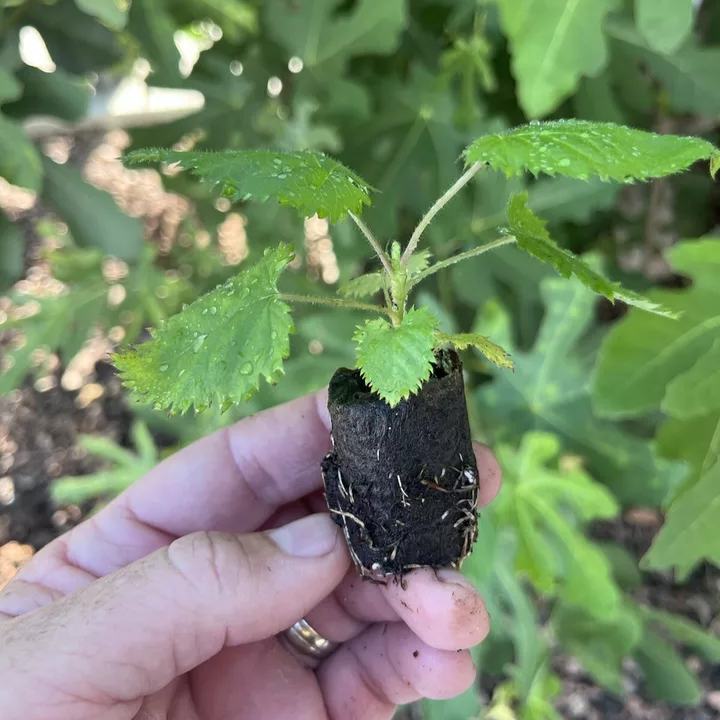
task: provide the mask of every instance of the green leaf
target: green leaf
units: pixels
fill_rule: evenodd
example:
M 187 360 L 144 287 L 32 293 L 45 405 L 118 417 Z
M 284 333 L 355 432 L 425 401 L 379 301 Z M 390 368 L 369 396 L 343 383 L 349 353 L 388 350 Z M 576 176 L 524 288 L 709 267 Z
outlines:
M 496 587 L 495 593 L 502 599 L 502 605 L 507 605 L 511 611 L 507 629 L 508 634 L 512 637 L 516 652 L 513 673 L 516 679 L 520 697 L 526 699 L 531 693 L 537 677 L 542 671 L 544 659 L 547 654 L 547 643 L 542 634 L 538 632 L 539 620 L 534 602 L 526 585 L 513 569 L 512 542 L 515 538 L 515 533 L 506 531 L 501 537 L 497 552 L 498 560 L 495 565 Z
M 319 124 L 313 119 L 319 109 L 319 105 L 317 101 L 302 97 L 298 97 L 293 100 L 292 114 L 289 120 L 283 122 L 282 135 L 277 139 L 279 149 L 294 151 L 303 150 L 313 150 L 333 152 L 338 152 L 342 146 L 342 140 L 333 126 Z
M 543 305 L 540 293 L 540 284 L 543 278 L 554 275 L 552 268 L 540 263 L 514 245 L 507 245 L 483 256 L 483 260 L 479 262 L 468 262 L 455 264 L 451 270 L 454 288 L 459 299 L 473 308 L 481 308 L 498 300 L 511 312 L 520 346 L 526 346 L 534 338 L 543 313 Z M 487 330 L 475 327 L 472 331 L 492 336 Z
M 671 55 L 654 52 L 643 40 L 631 24 L 614 17 L 605 29 L 613 40 L 613 55 L 620 69 L 620 82 L 628 78 L 634 81 L 626 94 L 629 102 L 637 95 L 637 82 L 641 82 L 644 74 L 649 70 L 653 79 L 657 80 L 667 94 L 671 108 L 679 113 L 694 113 L 713 115 L 720 113 L 720 87 L 717 82 L 717 69 L 720 63 L 720 47 L 700 47 L 690 42 L 677 52 Z
M 449 83 L 457 76 L 460 88 L 460 101 L 456 117 L 459 126 L 468 127 L 485 113 L 478 97 L 478 87 L 487 92 L 494 92 L 497 88 L 497 82 L 491 61 L 494 47 L 484 35 L 476 31 L 469 39 L 460 38 L 455 41 L 452 47 L 443 53 L 440 59 L 443 76 Z
M 672 55 L 691 36 L 694 17 L 694 5 L 693 0 L 635 0 L 635 19 L 639 33 L 653 50 L 663 54 Z
M 258 9 L 245 0 L 198 0 L 202 13 L 207 13 L 211 19 L 221 26 L 224 36 L 236 43 L 245 39 L 248 33 L 255 34 L 258 29 Z M 199 12 L 195 8 L 193 7 L 193 12 Z
M 382 272 L 375 272 L 365 274 L 351 280 L 339 289 L 339 294 L 346 297 L 351 297 L 360 298 L 374 295 L 382 290 L 384 285 L 384 276 Z
M 186 83 L 179 70 L 180 53 L 173 39 L 177 28 L 169 11 L 168 0 L 133 0 L 130 6 L 128 17 L 128 30 L 140 43 L 144 56 L 150 61 L 152 72 L 148 82 L 158 86 L 181 87 Z
M 526 572 L 530 580 L 545 592 L 553 591 L 555 582 L 559 584 L 558 594 L 570 605 L 584 608 L 597 619 L 610 619 L 616 614 L 620 596 L 611 575 L 610 565 L 602 553 L 583 536 L 581 525 L 593 519 L 615 517 L 620 508 L 609 492 L 593 480 L 579 467 L 555 462 L 561 445 L 555 436 L 539 432 L 530 432 L 525 435 L 517 452 L 505 445 L 499 445 L 496 451 L 508 481 L 497 501 L 497 517 L 500 524 L 513 525 L 517 528 L 521 543 L 516 563 L 517 570 Z M 547 555 L 548 547 L 554 551 L 551 556 Z
M 22 276 L 24 269 L 24 238 L 19 226 L 9 220 L 4 214 L 0 211 L 0 292 L 5 292 L 17 280 Z
M 673 640 L 693 650 L 714 664 L 720 663 L 720 638 L 712 634 L 712 630 L 706 630 L 699 625 L 681 616 L 650 607 L 640 607 L 640 613 L 652 624 L 657 626 Z
M 475 688 L 472 687 L 465 692 L 449 700 L 430 700 L 426 699 L 422 701 L 423 720 L 467 720 L 479 716 L 481 709 L 480 698 Z
M 141 394 L 150 404 L 176 412 L 185 412 L 193 405 L 197 412 L 215 403 L 221 406 L 246 401 L 257 389 L 262 375 L 270 382 L 276 382 L 282 373 L 282 362 L 289 352 L 289 336 L 293 328 L 288 306 L 282 301 L 276 287 L 278 278 L 293 256 L 292 248 L 281 244 L 278 248 L 266 250 L 263 259 L 203 296 L 155 330 L 152 340 L 137 346 L 134 350 L 115 357 L 115 362 L 126 385 Z
M 674 460 L 683 460 L 688 462 L 692 468 L 692 474 L 670 499 L 690 489 L 720 458 L 720 409 L 711 412 L 682 420 L 675 418 L 667 418 L 659 428 L 656 438 L 658 450 L 663 457 Z
M 585 181 L 562 176 L 550 178 L 540 178 L 527 188 L 529 196 L 528 205 L 534 212 L 543 216 L 552 224 L 567 221 L 582 223 L 589 223 L 598 211 L 610 209 L 614 207 L 621 188 L 616 185 L 603 182 L 595 176 Z M 496 173 L 484 173 L 476 180 L 479 186 L 486 177 L 493 186 L 493 190 L 482 186 L 481 192 L 484 201 L 472 221 L 471 230 L 476 235 L 480 235 L 503 224 L 507 218 L 507 203 L 514 192 L 522 191 L 524 183 L 518 182 L 519 178 L 508 179 Z M 494 196 L 491 203 L 487 202 L 490 192 Z M 508 252 L 504 248 L 499 252 Z
M 720 533 L 716 532 L 720 524 L 720 463 L 717 463 L 693 486 L 670 505 L 663 528 L 655 538 L 650 549 L 644 559 L 645 566 L 651 569 L 660 569 L 675 567 L 681 576 L 687 576 L 688 572 L 704 558 L 720 566 Z
M 676 271 L 694 279 L 693 286 L 684 291 L 654 290 L 648 295 L 653 302 L 665 304 L 682 313 L 680 319 L 670 323 L 646 313 L 630 312 L 628 316 L 614 325 L 603 343 L 595 376 L 594 398 L 597 411 L 612 418 L 636 415 L 661 406 L 668 386 L 676 377 L 688 372 L 703 355 L 710 351 L 716 341 L 720 340 L 720 286 L 717 281 L 720 264 L 720 240 L 707 239 L 696 242 L 684 242 L 670 249 L 665 256 Z
M 33 372 L 33 352 L 41 348 L 49 348 L 53 351 L 58 351 L 66 365 L 80 349 L 106 308 L 107 287 L 104 282 L 94 279 L 58 296 L 36 299 L 29 296 L 23 296 L 24 302 L 37 301 L 40 306 L 40 311 L 22 321 L 8 322 L 3 327 L 21 330 L 24 340 L 24 345 L 7 351 L 6 356 L 9 360 L 9 368 L 0 375 L 0 394 L 6 394 L 20 385 L 27 374 Z
M 582 80 L 573 99 L 574 115 L 587 120 L 627 124 L 627 116 L 624 108 L 620 105 L 615 90 L 613 69 L 615 64 L 612 61 L 605 73 L 596 77 L 589 77 Z
M 137 264 L 131 265 L 127 277 L 121 282 L 125 289 L 125 299 L 117 305 L 108 305 L 109 284 L 102 275 L 102 254 L 95 250 L 71 247 L 55 251 L 46 256 L 52 268 L 67 284 L 66 290 L 57 296 L 37 297 L 25 294 L 12 295 L 13 304 L 20 306 L 27 305 L 27 314 L 21 319 L 8 320 L 2 328 L 20 331 L 25 343 L 18 347 L 8 346 L 5 351 L 10 367 L 6 372 L 0 375 L 0 393 L 6 393 L 20 385 L 27 374 L 43 374 L 33 359 L 36 351 L 58 353 L 65 367 L 79 351 L 91 334 L 99 329 L 107 333 L 111 327 L 120 326 L 125 330 L 124 344 L 133 342 L 148 324 L 158 325 L 179 308 L 188 288 L 186 281 L 170 274 L 155 265 L 156 248 L 147 244 Z M 29 311 L 31 305 L 39 305 L 39 311 L 34 313 Z
M 597 542 L 596 540 L 595 544 L 604 554 L 612 567 L 613 575 L 618 585 L 624 590 L 628 592 L 635 590 L 641 586 L 643 582 L 642 576 L 638 566 L 637 559 L 627 550 L 621 545 L 610 542 Z
M 142 421 L 135 421 L 131 430 L 131 435 L 137 454 L 130 452 L 106 437 L 89 435 L 80 436 L 78 445 L 91 455 L 111 465 L 110 469 L 83 476 L 67 476 L 59 478 L 52 483 L 51 492 L 54 501 L 61 504 L 79 504 L 102 497 L 114 497 L 122 492 L 152 469 L 160 461 L 159 452 L 147 427 Z
M 501 369 L 493 372 L 493 382 L 481 386 L 476 392 L 477 407 L 493 442 L 514 442 L 529 430 L 543 430 L 560 436 L 564 449 L 583 458 L 590 473 L 610 487 L 622 503 L 659 504 L 686 475 L 685 465 L 657 459 L 653 446 L 646 439 L 631 435 L 622 427 L 598 418 L 591 405 L 588 379 L 595 361 L 594 352 L 589 353 L 579 344 L 593 325 L 595 314 L 595 296 L 576 280 L 568 281 L 552 277 L 541 282 L 541 291 L 546 307 L 544 319 L 532 349 L 523 353 L 511 337 L 509 317 L 496 307 L 494 320 L 478 325 L 477 331 L 490 336 L 510 352 L 514 363 L 514 373 Z
M 0 112 L 0 177 L 5 178 L 9 183 L 35 191 L 39 190 L 42 185 L 42 166 L 39 152 L 25 134 L 19 124 L 9 119 Z
M 652 632 L 645 630 L 639 644 L 633 654 L 635 659 L 643 671 L 647 688 L 651 696 L 676 705 L 687 706 L 694 706 L 698 704 L 702 696 L 701 688 L 695 678 L 685 665 L 682 659 L 668 643 Z
M 352 10 L 338 11 L 344 4 L 342 0 L 315 0 L 311 3 L 272 2 L 265 5 L 265 15 L 270 34 L 292 54 L 301 57 L 308 67 L 313 68 L 323 65 L 340 65 L 357 55 L 380 55 L 392 53 L 398 46 L 401 33 L 405 26 L 407 14 L 407 0 L 386 0 L 380 4 L 372 0 L 361 0 L 353 5 Z
M 51 57 L 57 66 L 70 73 L 77 75 L 83 75 L 91 69 L 97 73 L 122 60 L 124 56 L 119 39 L 121 34 L 116 33 L 79 9 L 73 0 L 61 0 L 53 3 L 30 3 L 24 7 L 23 23 L 36 28 L 44 41 Z
M 343 296 L 360 298 L 374 295 L 383 290 L 385 279 L 384 272 L 374 272 L 362 275 L 349 281 L 338 290 L 339 294 Z M 408 263 L 407 272 L 408 277 L 411 278 L 429 267 L 431 255 L 430 250 L 426 249 L 422 249 L 411 256 Z
M 1 67 L 0 68 L 0 105 L 8 101 L 15 100 L 22 95 L 22 85 L 13 74 Z
M 22 97 L 14 103 L 6 106 L 5 111 L 8 115 L 22 120 L 30 115 L 40 115 L 53 116 L 71 122 L 77 121 L 86 115 L 90 100 L 90 86 L 86 81 L 59 68 L 52 73 L 47 73 L 30 66 L 24 66 L 18 70 L 17 76 L 24 86 Z
M 436 346 L 440 346 L 450 344 L 459 350 L 463 350 L 469 347 L 473 347 L 480 351 L 485 357 L 499 367 L 512 368 L 513 365 L 508 354 L 499 346 L 489 340 L 489 338 L 478 334 L 468 333 L 452 334 L 436 333 Z
M 529 187 L 529 205 L 532 210 L 546 218 L 549 223 L 567 221 L 582 223 L 589 223 L 598 212 L 614 208 L 620 191 L 618 186 L 606 183 L 595 177 L 590 178 L 586 181 L 560 176 L 538 180 Z
M 427 209 L 457 178 L 457 159 L 465 140 L 454 125 L 455 107 L 452 96 L 438 85 L 437 78 L 417 61 L 410 67 L 407 79 L 403 83 L 396 79 L 384 79 L 379 92 L 377 121 L 364 124 L 359 130 L 347 138 L 344 157 L 377 187 L 382 188 L 383 202 L 368 215 L 375 232 L 391 237 L 398 234 L 398 215 L 400 208 L 408 208 L 421 217 Z
M 712 176 L 716 173 L 720 162 L 720 151 L 712 144 L 700 138 L 656 134 L 609 123 L 598 123 L 581 120 L 558 120 L 541 123 L 532 123 L 506 131 L 483 136 L 474 141 L 465 151 L 466 164 L 481 162 L 510 176 L 528 171 L 536 175 L 541 172 L 551 175 L 558 174 L 581 179 L 596 175 L 605 181 L 613 180 L 625 183 L 670 175 L 684 170 L 699 160 L 710 160 Z
M 97 248 L 81 248 L 73 246 L 67 246 L 44 253 L 54 277 L 64 283 L 71 283 L 81 281 L 90 275 L 99 276 L 102 272 L 103 262 L 105 257 L 102 251 Z
M 565 652 L 569 652 L 579 660 L 588 672 L 597 682 L 619 695 L 624 691 L 622 679 L 622 662 L 632 651 L 640 640 L 642 633 L 642 625 L 636 613 L 626 606 L 622 606 L 611 621 L 601 622 L 581 610 L 561 605 L 553 612 L 551 619 L 552 626 Z
M 370 204 L 369 192 L 372 188 L 351 171 L 335 160 L 320 153 L 311 151 L 279 152 L 260 150 L 209 152 L 186 152 L 156 149 L 132 151 L 124 159 L 128 166 L 159 162 L 178 163 L 212 185 L 221 184 L 223 195 L 235 201 L 254 199 L 261 201 L 276 197 L 281 204 L 293 207 L 305 216 L 318 215 L 339 222 L 349 211 L 361 213 L 363 205 Z
M 508 208 L 509 232 L 516 238 L 518 246 L 543 262 L 549 262 L 564 278 L 569 278 L 573 275 L 594 292 L 607 298 L 613 302 L 617 299 L 652 313 L 675 319 L 677 314 L 650 300 L 634 292 L 625 290 L 594 271 L 591 267 L 567 250 L 558 247 L 550 237 L 546 229 L 546 223 L 532 212 L 527 205 L 528 193 L 520 193 L 511 198 Z
M 685 419 L 716 410 L 720 410 L 720 339 L 717 339 L 709 351 L 699 357 L 697 361 L 689 370 L 676 376 L 667 386 L 662 403 L 663 410 L 670 415 L 681 419 Z
M 113 29 L 120 30 L 124 28 L 127 22 L 127 9 L 123 9 L 116 0 L 75 0 L 77 7 L 84 12 L 95 17 Z
M 540 117 L 554 110 L 562 100 L 573 92 L 582 76 L 598 74 L 607 62 L 607 50 L 603 30 L 603 22 L 607 13 L 615 6 L 615 0 L 543 0 L 542 4 L 534 0 L 495 0 L 499 6 L 502 27 L 509 40 L 512 57 L 512 71 L 518 86 L 518 101 L 528 117 Z
M 425 308 L 437 319 L 437 328 L 440 333 L 446 333 L 451 334 L 455 332 L 457 328 L 457 317 L 445 307 L 436 295 L 426 290 L 422 290 L 416 294 L 414 305 Z
M 43 199 L 57 211 L 67 224 L 75 243 L 82 247 L 97 247 L 103 250 L 106 254 L 130 261 L 138 258 L 144 243 L 143 229 L 138 219 L 129 217 L 119 209 L 110 195 L 86 182 L 78 170 L 68 165 L 61 165 L 44 156 L 42 160 L 45 177 L 43 192 Z
M 408 310 L 397 328 L 381 318 L 368 321 L 357 329 L 354 339 L 357 344 L 357 366 L 370 387 L 393 407 L 416 391 L 430 376 L 434 359 L 434 336 L 437 324 L 435 317 L 425 308 Z
M 416 252 L 410 257 L 407 268 L 407 272 L 410 278 L 423 271 L 429 267 L 432 255 L 430 249 L 421 249 Z

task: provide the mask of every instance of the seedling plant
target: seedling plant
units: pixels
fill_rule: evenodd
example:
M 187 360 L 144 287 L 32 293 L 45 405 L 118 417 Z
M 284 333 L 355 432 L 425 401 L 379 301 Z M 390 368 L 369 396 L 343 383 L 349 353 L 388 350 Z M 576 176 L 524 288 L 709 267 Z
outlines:
M 136 151 L 127 156 L 126 164 L 175 163 L 221 189 L 222 194 L 234 201 L 277 199 L 305 216 L 319 215 L 335 223 L 349 216 L 372 248 L 380 267 L 349 282 L 333 298 L 292 295 L 277 289 L 280 276 L 294 257 L 293 248 L 281 242 L 252 266 L 206 294 L 154 330 L 152 339 L 114 358 L 124 382 L 157 408 L 173 413 L 204 410 L 214 403 L 224 408 L 249 400 L 264 377 L 270 384 L 281 380 L 293 330 L 291 305 L 309 303 L 354 310 L 369 316 L 355 331 L 356 369 L 339 369 L 330 381 L 329 406 L 332 422 L 333 451 L 322 462 L 328 508 L 343 529 L 352 557 L 363 576 L 377 580 L 421 566 L 458 566 L 471 550 L 477 533 L 478 473 L 473 454 L 458 350 L 474 348 L 494 364 L 512 371 L 512 358 L 489 337 L 471 333 L 445 334 L 431 309 L 413 306 L 413 293 L 421 282 L 450 266 L 512 243 L 568 278 L 573 276 L 599 295 L 672 319 L 674 312 L 611 281 L 550 238 L 544 221 L 529 208 L 527 192 L 512 196 L 507 206 L 507 225 L 497 239 L 436 262 L 420 243 L 433 218 L 482 170 L 502 171 L 508 177 L 526 172 L 629 183 L 675 174 L 699 160 L 709 160 L 711 176 L 720 168 L 720 151 L 701 138 L 654 134 L 608 123 L 569 120 L 530 124 L 477 138 L 464 152 L 465 171 L 427 211 L 406 242 L 377 238 L 360 216 L 375 190 L 344 165 L 318 151 L 282 152 L 267 150 L 188 152 L 158 149 Z

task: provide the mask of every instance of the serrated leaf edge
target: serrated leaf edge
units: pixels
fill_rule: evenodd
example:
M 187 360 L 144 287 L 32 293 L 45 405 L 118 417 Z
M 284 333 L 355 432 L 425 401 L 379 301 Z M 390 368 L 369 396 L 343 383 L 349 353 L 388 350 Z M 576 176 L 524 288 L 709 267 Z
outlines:
M 117 370 L 117 374 L 124 386 L 130 390 L 140 399 L 145 401 L 152 392 L 141 388 L 132 380 L 126 376 L 125 357 L 134 354 L 138 345 L 134 344 L 119 352 L 109 354 L 109 358 Z M 278 366 L 269 374 L 262 372 L 258 372 L 250 389 L 243 398 L 243 402 L 248 402 L 255 394 L 259 390 L 262 377 L 271 385 L 277 383 L 285 373 L 282 362 L 290 356 L 290 347 L 282 354 Z M 168 406 L 153 402 L 148 402 L 154 410 L 167 412 L 168 416 L 182 415 L 192 408 L 197 416 L 213 405 L 212 398 L 206 405 L 198 405 L 192 400 L 186 403 L 171 402 Z M 205 297 L 220 287 L 221 283 L 183 307 L 179 314 L 203 301 Z M 214 402 L 221 406 L 221 413 L 225 413 L 233 404 L 233 400 L 223 400 L 217 395 Z M 288 260 L 284 268 L 296 256 L 292 245 L 282 243 L 275 249 L 288 248 Z M 149 330 L 151 340 L 155 340 L 156 332 L 167 325 L 167 321 L 163 321 L 160 325 Z M 277 290 L 278 300 L 289 317 L 293 308 L 280 298 L 280 294 Z M 291 322 L 289 328 L 289 336 L 296 332 L 295 323 Z M 274 248 L 267 248 L 266 254 Z M 255 266 L 249 266 L 243 273 Z

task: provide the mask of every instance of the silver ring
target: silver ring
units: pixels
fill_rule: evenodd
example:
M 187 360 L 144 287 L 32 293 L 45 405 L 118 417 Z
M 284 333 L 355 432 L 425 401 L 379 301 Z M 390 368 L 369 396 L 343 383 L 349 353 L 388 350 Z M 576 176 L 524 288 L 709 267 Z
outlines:
M 301 619 L 288 629 L 282 633 L 282 637 L 296 650 L 302 654 L 311 658 L 319 660 L 326 658 L 336 650 L 339 644 L 331 641 L 325 638 L 309 625 L 306 620 Z

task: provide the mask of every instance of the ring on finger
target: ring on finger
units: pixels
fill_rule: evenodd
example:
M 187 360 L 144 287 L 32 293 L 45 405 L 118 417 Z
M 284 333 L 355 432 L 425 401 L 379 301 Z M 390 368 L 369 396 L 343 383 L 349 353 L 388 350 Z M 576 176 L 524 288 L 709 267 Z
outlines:
M 292 626 L 280 634 L 280 637 L 295 650 L 304 656 L 316 660 L 322 660 L 330 656 L 337 648 L 340 644 L 329 640 L 316 631 L 305 619 L 301 619 Z

